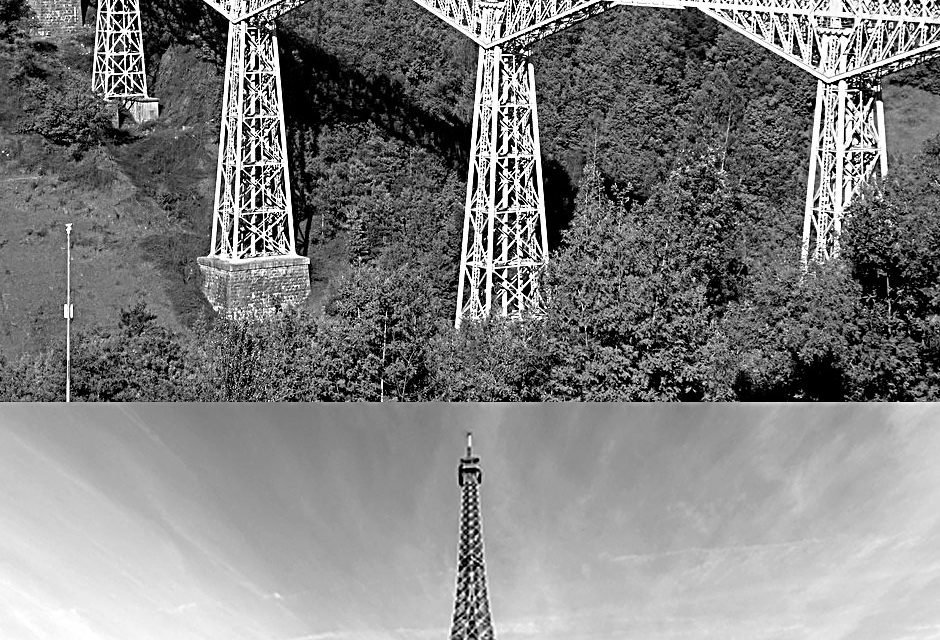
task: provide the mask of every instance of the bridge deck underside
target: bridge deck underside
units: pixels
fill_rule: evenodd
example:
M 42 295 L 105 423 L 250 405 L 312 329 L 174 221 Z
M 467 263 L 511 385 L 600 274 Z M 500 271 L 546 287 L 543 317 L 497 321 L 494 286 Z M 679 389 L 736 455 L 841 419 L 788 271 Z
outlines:
M 940 47 L 940 0 L 900 1 L 843 0 L 837 4 L 831 0 L 758 0 L 731 2 L 724 0 L 505 0 L 501 7 L 500 28 L 496 33 L 486 33 L 481 9 L 487 5 L 479 0 L 414 0 L 420 5 L 485 48 L 497 46 L 521 50 L 537 40 L 617 6 L 650 6 L 666 8 L 696 8 L 827 82 L 872 72 L 880 68 L 891 71 Z M 838 51 L 826 50 L 823 44 L 834 32 Z M 848 64 L 839 64 L 838 60 L 848 60 Z

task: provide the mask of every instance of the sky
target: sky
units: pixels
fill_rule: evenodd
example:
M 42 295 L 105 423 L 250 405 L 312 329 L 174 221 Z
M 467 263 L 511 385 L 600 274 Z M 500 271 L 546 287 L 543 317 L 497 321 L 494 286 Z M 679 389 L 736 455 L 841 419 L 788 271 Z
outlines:
M 486 561 L 496 637 L 500 640 L 823 639 L 940 640 L 940 409 L 923 406 L 515 406 L 497 405 L 271 406 L 233 405 L 17 406 L 0 406 L 0 637 L 9 640 L 447 640 L 453 606 L 459 499 L 456 471 L 470 429 L 485 473 L 481 492 Z

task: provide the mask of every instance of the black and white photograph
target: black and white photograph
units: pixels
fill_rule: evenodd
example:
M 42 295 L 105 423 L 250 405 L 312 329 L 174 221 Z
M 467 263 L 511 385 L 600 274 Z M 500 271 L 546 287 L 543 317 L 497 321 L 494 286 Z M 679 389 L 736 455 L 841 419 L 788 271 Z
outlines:
M 507 405 L 374 406 L 81 406 L 72 412 L 60 407 L 6 406 L 0 413 L 0 637 L 21 640 L 535 640 L 672 640 L 677 638 L 771 640 L 934 640 L 940 636 L 940 436 L 937 410 L 916 407 L 654 407 L 568 406 L 553 410 Z
M 940 0 L 0 0 L 0 640 L 940 640 Z

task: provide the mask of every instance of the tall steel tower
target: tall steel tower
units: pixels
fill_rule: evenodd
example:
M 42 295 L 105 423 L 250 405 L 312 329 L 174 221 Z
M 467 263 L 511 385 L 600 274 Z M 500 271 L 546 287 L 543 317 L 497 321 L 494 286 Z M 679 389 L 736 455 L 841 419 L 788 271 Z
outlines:
M 456 594 L 450 640 L 493 640 L 494 636 L 485 573 L 479 488 L 482 483 L 482 474 L 479 457 L 474 457 L 472 451 L 472 436 L 468 432 L 466 455 L 460 461 L 458 468 L 458 483 L 461 489 L 461 505 Z
M 533 64 L 529 57 L 529 46 L 540 38 L 613 6 L 613 0 L 579 2 L 568 0 L 521 2 L 517 0 L 415 0 L 419 4 L 479 44 L 475 98 L 455 322 L 458 328 L 464 319 L 480 320 L 494 313 L 516 319 L 539 315 L 544 305 L 539 279 L 548 259 L 547 236 Z
M 471 145 L 471 157 L 468 178 L 455 325 L 459 326 L 463 317 L 480 320 L 495 310 L 503 316 L 519 318 L 539 311 L 542 303 L 538 278 L 548 256 L 544 200 L 533 67 L 523 47 L 497 46 L 479 51 Z M 505 0 L 485 0 L 480 3 L 482 33 L 494 40 L 501 32 Z
M 141 25 L 139 0 L 98 0 L 92 75 L 92 90 L 108 102 L 129 110 L 136 122 L 143 122 L 157 118 L 159 107 L 157 100 L 148 95 Z
M 213 308 L 228 317 L 263 316 L 283 304 L 297 305 L 306 300 L 309 290 L 309 259 L 296 253 L 282 92 L 275 19 L 307 0 L 231 0 L 226 2 L 206 1 L 229 19 L 228 41 L 210 255 L 198 259 L 204 278 L 204 290 Z

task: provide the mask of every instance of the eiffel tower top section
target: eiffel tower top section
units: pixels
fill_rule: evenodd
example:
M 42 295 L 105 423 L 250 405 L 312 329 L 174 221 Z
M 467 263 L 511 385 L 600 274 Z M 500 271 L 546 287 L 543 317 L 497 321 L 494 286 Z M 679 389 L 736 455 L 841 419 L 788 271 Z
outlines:
M 462 487 L 469 482 L 477 485 L 482 484 L 482 470 L 480 466 L 480 458 L 472 455 L 472 434 L 467 432 L 467 444 L 466 455 L 460 460 L 460 464 L 458 468 L 458 484 Z
M 461 489 L 461 502 L 456 591 L 453 617 L 450 640 L 494 640 L 494 632 L 491 617 L 484 560 L 479 486 L 483 479 L 479 458 L 472 455 L 472 435 L 468 433 L 466 456 L 461 458 L 458 470 L 458 479 Z
M 880 69 L 886 73 L 920 60 L 940 47 L 940 0 L 414 0 L 420 5 L 486 49 L 496 47 L 523 49 L 536 40 L 617 6 L 640 6 L 670 8 L 697 8 L 823 80 L 829 82 Z M 242 0 L 250 2 L 264 2 L 270 0 Z

